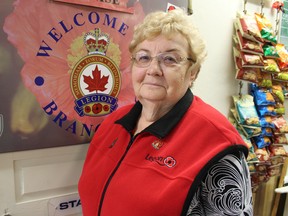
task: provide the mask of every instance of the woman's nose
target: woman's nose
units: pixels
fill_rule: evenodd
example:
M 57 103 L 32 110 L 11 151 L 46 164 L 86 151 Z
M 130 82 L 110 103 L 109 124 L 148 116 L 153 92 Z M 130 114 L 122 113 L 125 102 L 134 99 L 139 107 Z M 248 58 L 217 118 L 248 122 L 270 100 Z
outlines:
M 152 75 L 161 75 L 163 74 L 162 67 L 161 63 L 157 57 L 154 57 L 151 61 L 151 62 L 147 69 L 147 74 Z

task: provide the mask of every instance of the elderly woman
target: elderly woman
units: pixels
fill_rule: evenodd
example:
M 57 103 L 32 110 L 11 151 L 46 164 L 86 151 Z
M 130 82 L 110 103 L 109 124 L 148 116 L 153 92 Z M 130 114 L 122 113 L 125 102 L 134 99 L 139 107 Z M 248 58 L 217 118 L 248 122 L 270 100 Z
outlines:
M 249 173 L 245 159 L 248 150 L 238 133 L 225 117 L 192 93 L 190 88 L 196 78 L 206 54 L 205 47 L 203 42 L 188 16 L 180 8 L 169 12 L 154 12 L 146 16 L 143 23 L 136 26 L 134 37 L 130 45 L 132 80 L 137 102 L 131 105 L 120 108 L 104 120 L 95 134 L 89 148 L 79 183 L 79 190 L 84 216 L 110 216 L 114 215 L 127 216 L 131 215 L 136 216 L 219 215 L 253 215 L 252 206 L 252 197 Z

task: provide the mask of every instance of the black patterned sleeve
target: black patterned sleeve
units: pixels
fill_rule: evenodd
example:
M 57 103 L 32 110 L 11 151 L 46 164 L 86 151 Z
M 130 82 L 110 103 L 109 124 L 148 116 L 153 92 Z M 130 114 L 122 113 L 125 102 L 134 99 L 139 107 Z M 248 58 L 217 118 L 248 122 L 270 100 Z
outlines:
M 211 216 L 227 216 L 253 216 L 253 209 L 251 185 L 249 171 L 246 160 L 242 152 L 239 158 L 234 155 L 227 155 L 211 167 L 206 177 L 202 182 L 192 200 L 186 216 L 204 216 L 202 215 Z

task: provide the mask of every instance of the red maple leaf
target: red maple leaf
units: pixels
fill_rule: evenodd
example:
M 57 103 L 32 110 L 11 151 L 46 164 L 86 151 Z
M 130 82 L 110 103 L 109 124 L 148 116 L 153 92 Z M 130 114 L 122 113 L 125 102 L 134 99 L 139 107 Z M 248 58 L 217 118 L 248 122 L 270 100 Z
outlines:
M 86 89 L 90 92 L 96 91 L 97 94 L 97 91 L 105 91 L 107 88 L 105 86 L 108 82 L 109 75 L 107 76 L 102 76 L 101 78 L 101 72 L 102 71 L 98 70 L 98 66 L 96 64 L 95 70 L 92 71 L 92 73 L 93 79 L 91 76 L 87 76 L 83 75 L 84 79 L 84 81 L 88 86 L 88 87 L 84 89 Z

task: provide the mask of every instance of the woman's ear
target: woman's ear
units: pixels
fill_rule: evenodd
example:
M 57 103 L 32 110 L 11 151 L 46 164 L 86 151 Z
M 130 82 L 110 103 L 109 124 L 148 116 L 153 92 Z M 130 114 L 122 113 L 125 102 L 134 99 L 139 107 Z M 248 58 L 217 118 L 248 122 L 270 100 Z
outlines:
M 189 78 L 190 82 L 190 86 L 191 88 L 198 75 L 200 70 L 200 66 L 196 63 L 192 65 L 188 68 L 188 73 L 190 74 Z

